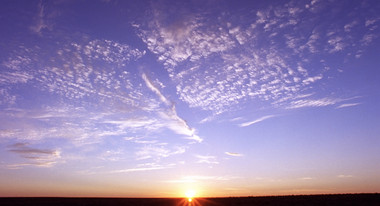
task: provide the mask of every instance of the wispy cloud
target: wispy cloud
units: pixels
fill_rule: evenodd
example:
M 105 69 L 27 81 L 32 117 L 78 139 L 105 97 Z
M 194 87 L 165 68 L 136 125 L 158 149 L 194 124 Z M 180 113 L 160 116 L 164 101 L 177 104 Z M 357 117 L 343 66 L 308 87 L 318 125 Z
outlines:
M 342 108 L 351 107 L 360 105 L 362 103 L 345 103 L 347 104 L 342 104 L 336 107 L 337 109 Z
M 172 108 L 163 112 L 159 112 L 159 116 L 165 121 L 164 125 L 176 133 L 181 135 L 185 135 L 186 137 L 184 138 L 194 140 L 198 142 L 202 142 L 204 140 L 197 135 L 196 136 L 196 131 L 188 125 L 186 121 L 179 117 L 176 112 L 174 105 Z
M 219 162 L 217 160 L 216 156 L 199 155 L 198 155 L 195 155 L 196 159 L 197 157 L 198 159 L 197 163 L 215 164 L 219 164 Z
M 231 152 L 226 152 L 224 153 L 230 156 L 238 157 L 245 156 L 243 154 Z
M 341 175 L 336 176 L 339 178 L 351 178 L 354 176 L 352 175 L 341 174 Z
M 339 102 L 343 100 L 339 99 L 323 98 L 321 99 L 304 99 L 293 101 L 289 104 L 291 105 L 286 108 L 289 109 L 294 109 L 306 107 L 322 107 L 332 105 L 334 105 Z
M 38 5 L 38 13 L 36 17 L 35 16 L 35 21 L 33 25 L 30 28 L 31 30 L 39 35 L 41 35 L 42 30 L 48 28 L 49 28 L 46 22 L 45 17 L 45 7 L 42 3 L 42 1 L 40 1 Z
M 266 115 L 268 116 L 264 116 L 255 120 L 239 124 L 240 127 L 245 127 L 261 122 L 267 119 L 275 117 L 275 115 Z
M 214 181 L 226 181 L 235 180 L 240 178 L 242 177 L 232 176 L 203 176 L 197 175 L 199 176 L 185 176 L 178 179 L 172 180 L 167 180 L 163 182 L 174 183 L 192 183 L 197 182 Z
M 160 170 L 170 168 L 171 166 L 154 165 L 153 165 L 149 167 L 140 167 L 132 168 L 117 170 L 109 171 L 108 173 L 114 174 L 117 173 L 123 173 L 138 172 L 151 171 L 156 170 Z
M 162 94 L 159 89 L 155 86 L 153 84 L 149 78 L 147 77 L 145 73 L 143 73 L 142 76 L 142 78 L 145 82 L 147 87 L 155 93 L 160 99 L 160 100 L 168 106 L 172 105 L 172 103 L 163 95 Z
M 315 178 L 309 177 L 303 177 L 298 179 L 302 180 L 313 180 Z
M 159 123 L 158 122 L 156 119 L 149 119 L 145 117 L 139 117 L 135 119 L 134 118 L 130 118 L 125 120 L 108 120 L 103 122 L 106 124 L 111 124 L 116 125 L 122 130 L 130 128 L 143 128 L 151 130 L 157 129 L 162 127 L 163 125 Z
M 185 153 L 186 149 L 186 147 L 184 146 L 175 146 L 172 148 L 168 148 L 168 147 L 164 145 L 160 145 L 159 143 L 155 143 L 153 144 L 145 145 L 145 146 L 139 149 L 136 153 L 137 160 L 148 159 L 152 158 L 155 159 L 165 158 L 170 156 L 173 155 L 181 154 Z
M 156 94 L 159 98 L 165 105 L 169 107 L 158 112 L 158 115 L 165 121 L 164 125 L 173 131 L 178 134 L 185 135 L 187 140 L 188 139 L 194 140 L 198 142 L 202 142 L 203 140 L 199 136 L 195 134 L 195 129 L 191 128 L 187 123 L 187 122 L 178 116 L 176 110 L 175 105 L 168 100 L 161 92 L 156 86 L 154 86 L 150 79 L 143 72 L 142 77 L 145 82 L 147 87 Z

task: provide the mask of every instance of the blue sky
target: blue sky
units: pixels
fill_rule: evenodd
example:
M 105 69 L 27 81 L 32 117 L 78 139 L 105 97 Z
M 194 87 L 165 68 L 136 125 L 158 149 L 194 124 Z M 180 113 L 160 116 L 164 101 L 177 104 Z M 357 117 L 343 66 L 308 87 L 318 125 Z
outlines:
M 380 5 L 377 1 L 324 1 L 320 0 L 304 1 L 140 1 L 18 1 L 1 1 L 0 16 L 0 137 L 0 189 L 2 196 L 79 196 L 170 197 L 181 196 L 189 189 L 195 190 L 199 196 L 230 196 L 370 192 L 380 192 L 380 122 L 380 111 L 378 107 L 380 99 L 379 45 Z

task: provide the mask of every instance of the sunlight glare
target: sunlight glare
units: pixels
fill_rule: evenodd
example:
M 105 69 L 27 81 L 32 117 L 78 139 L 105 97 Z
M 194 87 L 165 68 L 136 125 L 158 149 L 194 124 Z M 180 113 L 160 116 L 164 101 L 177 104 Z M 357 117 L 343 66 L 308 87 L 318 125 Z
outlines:
M 189 202 L 192 202 L 192 200 L 196 193 L 194 190 L 189 190 L 185 192 L 185 196 L 187 197 Z

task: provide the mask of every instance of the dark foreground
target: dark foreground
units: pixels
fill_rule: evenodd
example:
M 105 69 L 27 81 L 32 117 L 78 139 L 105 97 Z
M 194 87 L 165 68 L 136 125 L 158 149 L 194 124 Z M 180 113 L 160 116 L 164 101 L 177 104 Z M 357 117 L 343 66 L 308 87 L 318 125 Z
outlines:
M 192 202 L 188 202 L 187 199 L 177 198 L 0 198 L 0 205 L 3 206 L 13 205 L 11 206 L 28 205 L 51 206 L 62 206 L 66 205 L 71 206 L 130 206 L 179 206 L 183 205 L 188 206 L 217 206 L 221 205 L 240 206 L 246 205 L 261 206 L 329 206 L 333 205 L 346 206 L 360 205 L 369 206 L 380 206 L 380 194 L 341 194 L 339 195 L 310 195 L 288 196 L 247 197 L 212 198 L 195 198 Z

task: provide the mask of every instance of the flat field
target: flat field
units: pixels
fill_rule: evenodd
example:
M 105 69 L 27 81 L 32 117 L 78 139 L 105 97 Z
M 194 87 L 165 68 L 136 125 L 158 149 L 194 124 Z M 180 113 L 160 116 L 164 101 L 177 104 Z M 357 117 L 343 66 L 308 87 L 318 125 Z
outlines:
M 37 205 L 42 206 L 122 206 L 182 206 L 220 206 L 224 205 L 229 206 L 242 206 L 246 205 L 261 206 L 333 206 L 331 205 L 348 206 L 360 205 L 367 206 L 380 206 L 380 194 L 345 194 L 323 195 L 306 195 L 284 196 L 245 197 L 234 197 L 212 198 L 195 198 L 192 202 L 188 202 L 187 199 L 181 198 L 63 198 L 59 197 L 55 198 L 49 197 L 30 197 L 20 198 L 10 197 L 0 198 L 0 205 L 5 206 Z

